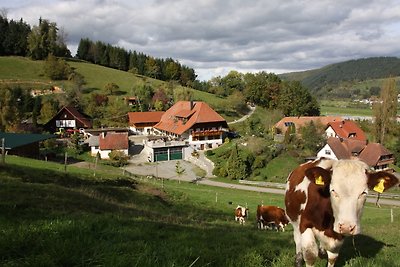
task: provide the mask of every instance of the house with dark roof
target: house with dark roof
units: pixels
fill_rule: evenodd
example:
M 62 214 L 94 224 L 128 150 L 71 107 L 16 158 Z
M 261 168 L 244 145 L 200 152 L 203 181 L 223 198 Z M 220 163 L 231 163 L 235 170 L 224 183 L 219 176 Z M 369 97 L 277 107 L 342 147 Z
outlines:
M 336 160 L 341 159 L 345 159 L 358 158 L 358 157 L 367 144 L 367 142 L 358 140 L 338 138 L 334 137 L 329 137 L 325 146 L 318 152 L 317 157 L 322 157 L 334 159 Z
M 88 141 L 91 148 L 91 155 L 96 156 L 99 154 L 102 159 L 109 159 L 109 153 L 113 151 L 119 151 L 123 152 L 128 157 L 129 146 L 128 133 L 126 132 L 104 132 L 99 135 L 95 135 L 90 137 Z
M 65 130 L 72 129 L 70 130 L 84 128 L 82 129 L 92 128 L 92 123 L 90 119 L 84 115 L 80 113 L 77 109 L 71 106 L 64 106 L 55 116 L 44 125 L 45 129 L 50 132 L 53 133 L 59 130 L 60 128 Z
M 149 135 L 154 134 L 153 128 L 156 124 L 160 122 L 161 118 L 164 114 L 166 112 L 162 111 L 152 111 L 148 112 L 128 112 L 129 123 L 129 127 L 131 131 L 135 134 L 144 135 Z
M 393 153 L 392 153 L 379 143 L 367 143 L 367 141 L 363 141 L 354 139 L 348 139 L 332 137 L 327 138 L 327 144 L 317 153 L 317 157 L 323 157 L 337 160 L 344 159 L 358 159 L 363 161 L 370 167 L 375 170 L 389 170 L 389 164 L 393 164 L 395 159 Z
M 40 154 L 40 142 L 56 137 L 55 135 L 45 134 L 18 133 L 8 133 L 0 132 L 0 141 L 4 138 L 5 148 L 6 153 L 12 155 L 16 155 L 24 157 L 39 158 Z
M 369 143 L 362 151 L 359 156 L 359 159 L 365 162 L 366 163 L 375 170 L 385 170 L 389 169 L 389 164 L 394 164 L 395 158 L 394 159 L 394 154 L 387 149 L 382 145 L 378 143 Z

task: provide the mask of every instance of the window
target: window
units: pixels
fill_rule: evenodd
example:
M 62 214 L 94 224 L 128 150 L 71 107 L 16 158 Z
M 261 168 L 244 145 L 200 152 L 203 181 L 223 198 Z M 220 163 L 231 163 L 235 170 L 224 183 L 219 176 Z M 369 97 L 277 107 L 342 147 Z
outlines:
M 283 124 L 287 127 L 289 127 L 293 125 L 295 124 L 292 122 L 286 122 Z
M 325 154 L 327 155 L 331 155 L 331 150 L 325 150 Z

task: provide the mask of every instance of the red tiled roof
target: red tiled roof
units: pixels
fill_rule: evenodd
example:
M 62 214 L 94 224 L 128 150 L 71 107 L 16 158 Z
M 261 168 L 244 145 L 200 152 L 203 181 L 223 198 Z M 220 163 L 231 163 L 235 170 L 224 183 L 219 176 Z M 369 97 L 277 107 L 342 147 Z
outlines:
M 128 138 L 128 133 L 107 133 L 103 135 L 100 135 L 99 140 L 99 148 L 102 150 L 124 149 L 128 149 L 129 145 Z
M 338 116 L 307 116 L 303 117 L 286 117 L 282 118 L 279 122 L 275 124 L 275 128 L 279 129 L 283 132 L 285 132 L 288 127 L 286 124 L 292 123 L 295 125 L 296 129 L 298 129 L 302 127 L 306 124 L 311 122 L 312 121 L 315 123 L 319 123 L 325 126 L 326 125 L 330 122 L 337 121 L 343 121 L 342 117 Z
M 226 125 L 226 120 L 216 112 L 204 102 L 179 101 L 169 109 L 165 113 L 161 118 L 161 121 L 154 126 L 154 128 L 165 131 L 180 135 L 186 131 L 190 129 L 196 124 L 201 123 L 219 122 Z
M 370 166 L 375 166 L 379 163 L 381 156 L 391 156 L 392 159 L 393 157 L 393 153 L 386 149 L 385 147 L 378 143 L 369 143 L 359 155 L 359 159 L 363 161 L 369 165 Z
M 367 139 L 365 133 L 359 128 L 355 122 L 348 120 L 344 120 L 342 121 L 338 121 L 330 122 L 327 127 L 331 126 L 332 128 L 338 136 L 339 137 L 344 138 L 357 139 L 355 140 L 366 141 Z
M 139 123 L 158 123 L 161 119 L 162 115 L 166 112 L 162 111 L 155 111 L 153 112 L 128 112 L 129 122 L 130 126 L 131 125 Z

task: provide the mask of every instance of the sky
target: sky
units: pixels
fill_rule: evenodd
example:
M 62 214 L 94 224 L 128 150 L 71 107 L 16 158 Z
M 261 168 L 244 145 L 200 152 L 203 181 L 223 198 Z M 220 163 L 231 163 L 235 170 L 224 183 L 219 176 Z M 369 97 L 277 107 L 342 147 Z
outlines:
M 100 41 L 129 50 L 135 50 L 157 58 L 172 58 L 195 70 L 199 80 L 207 80 L 217 76 L 226 76 L 232 69 L 243 73 L 265 71 L 277 74 L 318 68 L 330 64 L 353 59 L 380 56 L 391 56 L 400 57 L 400 0 L 201 0 L 4 0 L 0 0 L 0 10 L 7 13 L 7 18 L 17 20 L 21 18 L 32 26 L 37 25 L 40 17 L 57 23 L 58 27 L 66 34 L 68 47 L 74 56 L 81 38 L 88 38 L 93 41 Z

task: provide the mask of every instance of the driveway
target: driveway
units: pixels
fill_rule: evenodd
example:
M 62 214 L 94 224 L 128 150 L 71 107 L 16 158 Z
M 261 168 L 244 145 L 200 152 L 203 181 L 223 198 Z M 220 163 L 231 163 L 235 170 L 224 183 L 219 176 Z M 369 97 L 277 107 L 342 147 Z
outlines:
M 196 179 L 196 175 L 193 170 L 196 166 L 186 161 L 182 160 L 175 160 L 171 161 L 149 162 L 141 163 L 132 161 L 129 165 L 124 168 L 127 171 L 134 174 L 147 176 L 151 176 L 169 179 L 173 179 L 185 181 L 192 181 Z M 180 167 L 184 170 L 183 174 L 179 176 L 176 171 L 177 162 L 180 162 Z

